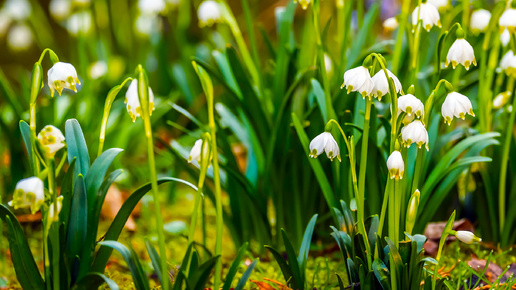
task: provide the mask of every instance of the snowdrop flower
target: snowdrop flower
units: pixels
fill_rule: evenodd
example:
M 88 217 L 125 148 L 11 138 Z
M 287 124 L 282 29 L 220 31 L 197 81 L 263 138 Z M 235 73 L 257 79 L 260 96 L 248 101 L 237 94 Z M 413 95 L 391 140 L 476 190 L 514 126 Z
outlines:
M 484 31 L 487 27 L 491 18 L 491 14 L 488 10 L 482 9 L 478 9 L 473 12 L 471 16 L 470 25 L 471 30 L 475 33 L 478 33 Z
M 127 110 L 134 123 L 136 118 L 141 116 L 141 108 L 139 99 L 138 90 L 137 80 L 133 79 L 126 93 L 125 97 L 126 97 L 125 101 Z M 148 90 L 149 100 L 149 115 L 152 115 L 152 111 L 154 110 L 154 95 L 152 90 L 149 86 Z
M 401 154 L 400 151 L 394 150 L 388 158 L 387 161 L 387 167 L 389 171 L 390 178 L 398 180 L 403 178 L 404 170 L 404 162 Z
M 503 47 L 506 47 L 510 41 L 511 36 L 509 31 L 508 29 L 504 29 L 504 30 L 500 35 L 500 40 L 502 44 Z
M 449 7 L 450 3 L 449 4 L 449 0 L 428 0 L 428 2 L 434 6 L 439 10 L 444 10 Z
M 480 238 L 475 236 L 472 232 L 466 231 L 456 231 L 455 234 L 456 238 L 463 242 L 467 244 L 471 244 L 475 242 L 480 242 L 483 240 Z
M 445 64 L 446 68 L 451 63 L 454 70 L 459 63 L 463 65 L 468 71 L 471 64 L 477 65 L 474 53 L 473 47 L 463 38 L 457 38 L 450 48 L 448 52 Z
M 139 0 L 138 3 L 138 9 L 139 9 L 141 13 L 146 14 L 153 15 L 161 13 L 165 11 L 166 9 L 166 4 L 164 0 Z
M 340 88 L 346 87 L 348 94 L 353 91 L 359 92 L 365 98 L 367 95 L 370 99 L 375 85 L 372 79 L 367 68 L 363 66 L 360 66 L 349 70 L 345 72 L 344 77 L 344 82 Z
M 42 181 L 37 177 L 32 177 L 20 180 L 17 184 L 13 196 L 13 200 L 9 202 L 9 206 L 13 206 L 15 210 L 21 208 L 30 208 L 32 213 L 35 214 L 40 208 L 44 203 L 44 185 Z
M 401 133 L 404 146 L 408 148 L 412 143 L 416 143 L 419 149 L 425 143 L 427 151 L 429 150 L 428 143 L 429 138 L 428 133 L 425 127 L 421 121 L 416 120 L 411 123 L 405 126 L 401 129 Z
M 338 145 L 334 138 L 330 132 L 323 132 L 317 136 L 311 141 L 309 146 L 310 150 L 309 156 L 313 158 L 317 157 L 325 151 L 327 156 L 332 162 L 335 157 L 340 161 L 341 161 L 340 153 Z
M 398 98 L 398 117 L 401 112 L 405 112 L 408 116 L 412 116 L 413 114 L 419 118 L 425 117 L 424 116 L 424 105 L 421 100 L 418 99 L 418 98 L 411 94 L 407 94 Z
M 37 137 L 46 152 L 46 154 L 53 158 L 56 152 L 65 146 L 65 138 L 61 131 L 57 128 L 51 125 L 46 125 L 40 132 Z
M 441 26 L 440 16 L 437 8 L 429 3 L 420 3 L 421 11 L 419 11 L 419 5 L 415 8 L 412 14 L 412 22 L 413 26 L 416 26 L 418 22 L 418 15 L 419 13 L 419 18 L 422 22 L 422 27 L 428 31 L 435 25 L 440 28 Z
M 305 10 L 309 7 L 308 6 L 311 2 L 311 0 L 294 0 L 294 2 L 299 2 L 299 3 L 301 6 L 303 10 Z
M 59 219 L 59 214 L 62 208 L 63 195 L 56 198 L 57 208 L 57 214 L 54 214 L 54 210 L 55 204 L 53 203 L 50 205 L 48 211 L 49 209 L 48 215 L 49 221 L 53 222 L 57 222 Z
M 324 53 L 324 61 L 326 73 L 329 75 L 332 74 L 333 70 L 333 64 L 332 60 L 328 54 L 326 53 Z
M 442 105 L 441 112 L 445 122 L 450 126 L 454 116 L 458 118 L 465 119 L 465 116 L 468 112 L 471 116 L 475 116 L 474 111 L 473 113 L 472 105 L 468 97 L 456 92 L 452 92 L 447 95 L 445 100 Z
M 33 36 L 32 32 L 28 26 L 24 24 L 19 24 L 11 28 L 7 37 L 7 42 L 9 46 L 12 50 L 19 51 L 28 49 L 32 45 L 33 41 Z
M 222 18 L 221 9 L 218 2 L 211 0 L 206 0 L 199 5 L 198 11 L 199 27 L 211 26 L 217 22 L 222 22 Z
M 76 36 L 79 34 L 87 34 L 91 31 L 92 23 L 92 18 L 91 13 L 87 11 L 85 11 L 81 12 L 75 13 L 70 16 L 67 21 L 66 26 L 67 29 L 70 34 Z
M 493 108 L 498 109 L 502 107 L 506 104 L 509 99 L 511 95 L 511 92 L 509 91 L 505 91 L 507 92 L 503 92 L 497 95 L 493 101 Z
M 380 100 L 385 95 L 389 92 L 389 85 L 386 75 L 385 77 L 385 73 L 382 68 L 381 70 L 376 73 L 372 78 L 374 85 L 373 94 Z M 396 91 L 398 93 L 402 90 L 402 86 L 399 80 L 390 70 L 386 69 L 387 73 L 393 80 Z
M 31 4 L 26 0 L 7 0 L 4 5 L 4 8 L 10 16 L 12 18 L 19 21 L 23 21 L 27 19 L 28 19 L 31 14 Z
M 396 18 L 397 17 L 389 17 L 391 18 L 387 18 L 383 23 L 383 27 L 385 32 L 391 32 L 398 28 L 399 24 Z
M 516 30 L 516 9 L 512 8 L 509 8 L 504 11 L 499 20 L 500 31 L 501 31 L 505 28 L 507 28 L 510 32 L 514 33 Z
M 49 5 L 49 9 L 50 13 L 55 19 L 59 20 L 63 20 L 67 18 L 70 15 L 71 11 L 71 2 L 68 0 L 51 0 Z
M 60 96 L 64 88 L 66 88 L 77 92 L 76 84 L 81 84 L 77 75 L 77 73 L 73 65 L 69 63 L 57 62 L 48 71 L 48 83 L 51 93 L 51 97 L 55 96 L 54 95 L 54 90 L 56 90 Z
M 516 57 L 513 52 L 512 50 L 509 50 L 502 58 L 500 61 L 500 68 L 501 70 L 506 72 L 507 75 L 512 75 L 510 74 L 516 73 Z

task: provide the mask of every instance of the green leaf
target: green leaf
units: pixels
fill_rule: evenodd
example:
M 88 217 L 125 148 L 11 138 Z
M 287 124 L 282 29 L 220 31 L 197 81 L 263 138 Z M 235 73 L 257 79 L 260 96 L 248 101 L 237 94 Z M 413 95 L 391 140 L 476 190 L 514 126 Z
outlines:
M 394 263 L 395 264 L 390 266 L 390 271 L 396 271 L 397 281 L 401 281 L 401 276 L 403 272 L 403 261 L 401 257 L 395 244 L 391 241 L 389 237 L 385 237 L 385 239 L 388 245 L 389 251 L 390 256 L 391 256 Z
M 154 247 L 149 241 L 146 237 L 145 239 L 145 245 L 148 253 L 151 260 L 154 271 L 157 275 L 160 282 L 162 285 L 161 269 L 160 258 L 158 253 Z
M 99 189 L 104 179 L 107 170 L 116 156 L 124 150 L 117 148 L 112 148 L 103 152 L 94 162 L 89 169 L 88 173 L 85 176 L 85 183 L 87 192 L 88 202 L 88 208 L 90 215 L 94 209 L 93 205 L 95 204 L 96 200 L 96 196 Z
M 70 164 L 74 158 L 77 158 L 75 169 L 75 175 L 81 174 L 86 177 L 90 165 L 90 161 L 88 151 L 82 130 L 77 120 L 75 119 L 68 119 L 65 124 L 65 132 L 66 142 L 68 150 L 68 160 Z
M 291 288 L 303 290 L 305 282 L 304 277 L 305 276 L 301 274 L 301 270 L 293 247 L 284 229 L 281 229 L 281 231 L 286 251 L 288 263 L 290 268 L 292 272 L 293 277 L 290 284 Z
M 207 283 L 211 273 L 216 264 L 217 260 L 221 257 L 219 256 L 214 256 L 204 263 L 193 273 L 191 273 L 190 284 L 190 285 L 194 285 L 194 287 L 190 289 L 194 290 L 201 289 L 205 289 L 206 283 Z
M 315 79 L 311 79 L 312 89 L 313 92 L 315 96 L 325 124 L 329 121 L 328 113 L 327 110 L 327 106 L 325 97 L 324 92 L 319 82 Z
M 236 290 L 240 290 L 244 289 L 245 284 L 246 284 L 248 279 L 255 267 L 258 262 L 259 259 L 255 259 L 249 266 L 244 273 L 238 283 L 235 289 Z
M 23 230 L 15 215 L 4 205 L 0 203 L 0 218 L 4 221 L 7 226 L 7 238 L 9 242 L 9 247 L 11 254 L 11 258 L 18 281 L 23 289 L 45 289 L 44 282 L 38 269 Z
M 122 244 L 116 241 L 103 241 L 98 244 L 109 247 L 116 250 L 121 254 L 128 265 L 130 272 L 131 272 L 136 289 L 150 289 L 149 282 L 147 277 L 144 272 L 136 253 L 132 250 L 130 250 Z
M 226 276 L 226 279 L 224 284 L 222 290 L 229 290 L 231 286 L 231 284 L 237 272 L 240 265 L 240 263 L 244 256 L 247 252 L 248 243 L 246 241 L 239 249 L 236 257 L 232 263 L 232 264 Z
M 59 214 L 59 219 L 63 226 L 65 230 L 64 236 L 67 237 L 68 226 L 73 193 L 74 170 L 76 159 L 75 157 L 70 164 L 63 178 L 61 185 L 61 189 L 60 193 L 63 197 L 62 209 Z
M 79 256 L 82 251 L 87 232 L 88 220 L 87 201 L 86 190 L 83 176 L 79 174 L 75 182 L 70 211 L 70 219 L 68 223 L 67 240 L 66 254 L 68 259 L 68 265 L 69 265 L 72 278 L 72 284 L 75 282 L 79 275 L 79 267 L 80 263 Z M 102 271 L 94 271 L 98 273 Z
M 292 270 L 291 269 L 281 254 L 271 246 L 265 245 L 265 249 L 266 248 L 272 253 L 282 272 L 285 280 L 287 282 L 291 281 L 290 282 L 291 285 L 293 278 Z
M 372 29 L 378 14 L 379 8 L 378 3 L 373 3 L 375 4 L 371 5 L 366 15 L 364 20 L 363 25 L 359 31 L 356 38 L 354 39 L 350 50 L 348 59 L 347 64 L 347 69 L 351 68 L 351 66 L 355 64 L 359 57 L 362 51 L 367 39 L 369 39 L 371 34 L 373 35 Z
M 300 249 L 297 260 L 301 270 L 303 274 L 304 273 L 306 269 L 306 265 L 309 253 L 310 246 L 314 229 L 316 221 L 317 221 L 317 214 L 315 214 L 311 219 L 308 224 L 305 230 L 302 243 Z
M 30 126 L 25 121 L 21 120 L 19 123 L 19 126 L 21 133 L 29 159 L 31 166 L 32 167 L 33 166 L 32 157 L 30 130 Z
M 376 278 L 384 290 L 388 290 L 391 289 L 390 284 L 390 280 L 389 271 L 383 262 L 384 261 L 378 260 L 380 259 L 375 259 L 373 262 L 372 267 Z
M 94 289 L 105 282 L 110 289 L 112 290 L 116 290 L 120 289 L 116 282 L 110 279 L 103 274 L 94 272 L 88 272 L 83 278 L 78 281 L 73 289 L 82 290 Z

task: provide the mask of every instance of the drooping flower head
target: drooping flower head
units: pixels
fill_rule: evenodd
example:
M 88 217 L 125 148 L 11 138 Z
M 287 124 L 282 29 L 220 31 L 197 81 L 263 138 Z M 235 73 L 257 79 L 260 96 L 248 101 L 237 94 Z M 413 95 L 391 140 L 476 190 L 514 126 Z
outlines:
M 389 17 L 391 18 L 387 18 L 383 23 L 383 27 L 385 32 L 391 32 L 398 28 L 399 24 L 397 19 L 395 18 L 397 17 Z
M 512 8 L 509 8 L 504 11 L 499 20 L 500 31 L 502 31 L 506 28 L 509 32 L 514 33 L 516 32 L 516 9 Z
M 457 38 L 450 48 L 448 52 L 445 64 L 446 68 L 451 63 L 454 70 L 458 64 L 462 64 L 468 71 L 471 64 L 476 65 L 476 61 L 473 48 L 464 38 L 464 32 L 462 28 L 458 28 L 457 33 Z
M 407 94 L 398 98 L 398 117 L 401 112 L 405 112 L 410 118 L 413 114 L 419 118 L 425 117 L 424 116 L 424 105 L 421 100 L 418 99 L 418 98 L 411 94 Z
M 77 92 L 76 84 L 81 84 L 77 75 L 77 73 L 73 65 L 69 63 L 57 62 L 48 70 L 48 83 L 51 93 L 51 97 L 55 96 L 54 95 L 54 90 L 58 92 L 60 96 L 64 88 L 66 88 Z
M 45 151 L 46 154 L 51 157 L 55 155 L 55 153 L 65 146 L 65 138 L 61 131 L 57 127 L 50 125 L 46 125 L 40 132 L 37 137 Z
M 380 100 L 381 100 L 383 96 L 389 93 L 389 84 L 386 76 L 384 71 L 380 69 L 372 78 L 372 79 L 374 83 L 373 95 L 379 99 Z M 399 80 L 390 70 L 386 69 L 388 76 L 393 80 L 396 91 L 398 93 L 402 90 L 402 86 Z
M 29 26 L 25 24 L 15 24 L 9 31 L 7 37 L 7 43 L 10 49 L 14 51 L 21 51 L 29 49 L 34 42 L 33 33 Z
M 139 99 L 138 90 L 137 80 L 133 79 L 127 90 L 125 97 L 126 97 L 125 101 L 127 110 L 134 123 L 136 118 L 140 116 L 142 112 Z M 152 115 L 152 111 L 154 110 L 154 95 L 152 90 L 149 86 L 148 90 L 149 102 L 149 115 Z
M 311 141 L 309 146 L 310 150 L 309 156 L 313 158 L 317 157 L 325 151 L 327 156 L 332 162 L 335 157 L 341 162 L 340 151 L 338 145 L 334 138 L 330 132 L 323 132 L 317 136 Z
M 482 9 L 478 9 L 473 12 L 471 16 L 470 24 L 470 28 L 473 33 L 479 33 L 484 31 L 487 27 L 491 18 L 491 14 L 488 10 Z
M 422 21 L 422 27 L 428 31 L 434 26 L 441 27 L 440 15 L 436 7 L 429 3 L 420 3 L 421 10 L 418 5 L 414 10 L 412 14 L 412 22 L 413 26 L 416 26 L 418 22 L 418 19 Z M 419 19 L 418 17 L 419 14 Z
M 502 44 L 503 47 L 505 47 L 509 44 L 511 36 L 511 34 L 508 29 L 504 29 L 502 33 L 500 35 L 500 40 Z
M 439 10 L 441 11 L 446 10 L 449 6 L 450 8 L 450 1 L 448 0 L 428 0 L 428 3 L 432 4 L 434 6 Z
M 166 9 L 166 4 L 164 0 L 139 0 L 138 3 L 138 8 L 142 14 L 155 15 L 164 12 Z
M 504 91 L 506 92 L 499 93 L 495 98 L 493 101 L 493 107 L 494 109 L 498 109 L 504 106 L 510 98 L 511 94 L 511 92 L 509 91 Z
M 219 3 L 213 0 L 207 0 L 202 2 L 199 6 L 198 11 L 199 27 L 209 26 L 209 27 L 218 22 L 222 22 L 222 17 L 220 5 Z
M 188 159 L 188 163 L 190 163 L 194 160 L 196 160 L 200 166 L 201 164 L 201 159 L 204 158 L 209 158 L 209 163 L 211 163 L 212 156 L 210 151 L 209 140 L 210 139 L 206 139 L 206 143 L 203 151 L 203 139 L 201 138 L 196 141 L 190 152 Z
M 341 87 L 342 88 L 346 87 L 348 93 L 355 91 L 360 93 L 363 97 L 363 98 L 367 97 L 371 98 L 373 91 L 375 85 L 371 77 L 367 68 L 363 66 L 360 66 L 349 70 L 344 73 L 344 82 Z
M 456 92 L 450 92 L 446 97 L 445 101 L 443 103 L 441 108 L 441 112 L 445 122 L 450 126 L 454 116 L 458 118 L 465 119 L 466 114 L 470 114 L 471 116 L 475 116 L 473 111 L 471 102 L 468 97 Z
M 403 178 L 404 172 L 404 162 L 401 154 L 400 151 L 394 150 L 388 158 L 387 161 L 387 167 L 389 171 L 390 178 L 398 180 Z
M 513 52 L 512 50 L 509 50 L 502 58 L 500 61 L 500 69 L 505 72 L 508 76 L 512 76 L 516 75 L 516 57 Z
M 408 148 L 412 143 L 416 143 L 416 144 L 420 149 L 425 143 L 427 151 L 429 150 L 428 143 L 429 139 L 427 130 L 421 121 L 415 120 L 401 129 L 401 133 L 404 146 Z
M 32 177 L 20 180 L 17 184 L 13 196 L 13 200 L 8 203 L 9 205 L 14 207 L 14 209 L 25 208 L 30 208 L 32 213 L 35 214 L 40 208 L 44 203 L 45 196 L 44 195 L 44 185 L 42 181 L 37 177 Z

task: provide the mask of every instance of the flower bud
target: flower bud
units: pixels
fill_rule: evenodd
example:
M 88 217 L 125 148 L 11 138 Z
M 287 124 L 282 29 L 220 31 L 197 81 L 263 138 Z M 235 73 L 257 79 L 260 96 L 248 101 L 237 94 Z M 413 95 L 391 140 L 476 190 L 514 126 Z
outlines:
M 45 196 L 44 195 L 44 185 L 42 181 L 37 177 L 32 177 L 20 180 L 17 184 L 13 196 L 13 200 L 8 203 L 9 205 L 14 207 L 14 209 L 25 208 L 30 208 L 32 213 L 35 214 L 40 208 L 44 203 Z
M 61 210 L 62 206 L 63 196 L 59 196 L 56 200 L 57 206 L 57 214 L 54 214 L 54 211 L 55 203 L 53 203 L 49 206 L 48 213 L 48 220 L 52 222 L 57 222 L 59 219 L 59 214 Z
M 414 193 L 412 195 L 409 201 L 407 210 L 406 215 L 406 223 L 405 221 L 406 228 L 406 233 L 407 231 L 410 235 L 411 234 L 415 223 L 418 212 L 418 208 L 420 199 L 420 191 L 416 189 Z
M 389 171 L 390 178 L 398 180 L 403 178 L 404 170 L 404 162 L 401 154 L 400 151 L 394 150 L 388 158 L 387 161 L 387 167 Z
M 65 146 L 65 138 L 61 131 L 57 128 L 51 125 L 46 125 L 40 132 L 37 137 L 41 144 L 47 156 L 52 157 L 56 154 L 55 153 Z
M 136 79 L 133 79 L 130 84 L 125 96 L 125 101 L 127 110 L 134 123 L 136 118 L 141 116 L 142 110 L 139 99 L 138 87 L 138 83 Z M 149 115 L 152 115 L 152 111 L 154 110 L 154 95 L 152 90 L 149 86 L 148 90 L 149 100 Z
M 483 240 L 480 238 L 475 236 L 472 232 L 468 231 L 456 231 L 455 234 L 456 238 L 463 242 L 467 244 L 471 244 L 475 242 L 480 242 Z

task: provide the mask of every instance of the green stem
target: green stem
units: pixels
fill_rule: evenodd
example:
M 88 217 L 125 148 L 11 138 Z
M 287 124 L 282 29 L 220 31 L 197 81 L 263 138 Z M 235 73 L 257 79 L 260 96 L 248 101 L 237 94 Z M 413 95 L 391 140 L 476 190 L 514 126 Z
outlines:
M 51 232 L 52 261 L 52 265 L 53 289 L 59 290 L 60 286 L 60 265 L 59 256 L 60 258 L 59 227 L 56 225 L 52 228 L 53 220 L 47 218 L 47 223 L 49 224 L 49 228 Z M 47 158 L 48 180 L 48 185 L 49 193 L 51 197 L 51 204 L 54 208 L 53 207 L 54 216 L 58 216 L 57 194 L 55 180 L 55 161 L 54 157 Z
M 44 256 L 45 272 L 45 276 L 46 288 L 48 289 L 52 289 L 51 283 L 51 271 L 49 253 L 49 244 L 48 240 L 49 232 L 49 228 L 46 224 L 50 221 L 47 221 L 44 220 L 43 225 L 43 238 Z
M 425 153 L 426 153 L 424 148 L 418 148 L 417 150 L 417 154 L 415 167 L 414 172 L 412 183 L 412 187 L 411 192 L 413 192 L 417 189 L 418 189 L 420 177 L 423 166 Z
M 401 65 L 400 60 L 401 62 L 401 55 L 403 43 L 403 39 L 405 34 L 405 28 L 406 30 L 408 16 L 411 0 L 403 0 L 403 2 L 400 16 L 399 17 L 399 23 L 398 30 L 395 47 L 394 49 L 392 61 L 392 72 L 396 75 L 398 74 L 398 70 Z
M 382 238 L 383 229 L 385 221 L 386 211 L 387 213 L 387 207 L 389 200 L 390 192 L 393 181 L 389 178 L 386 185 L 384 196 L 381 209 L 380 216 L 378 231 L 378 236 Z M 379 253 L 378 244 L 375 244 L 375 251 L 374 256 L 375 254 L 375 259 L 379 259 Z
M 508 84 L 508 90 L 512 92 L 513 98 L 513 102 L 508 124 L 506 128 L 505 140 L 504 141 L 501 162 L 500 176 L 499 183 L 499 214 L 500 232 L 502 235 L 504 227 L 506 212 L 506 181 L 509 158 L 510 146 L 513 136 L 513 130 L 515 121 L 516 113 L 516 97 L 514 97 L 514 77 L 511 77 Z
M 467 35 L 467 31 L 469 28 L 470 7 L 470 1 L 468 0 L 462 0 L 463 7 L 462 20 L 461 24 L 464 31 L 464 34 Z
M 412 81 L 413 86 L 417 86 L 418 63 L 418 57 L 420 53 L 419 51 L 420 41 L 421 32 L 422 26 L 421 21 L 418 21 L 418 23 L 415 29 L 416 29 L 414 39 L 414 44 L 412 53 L 411 58 Z M 418 13 L 420 10 L 419 8 Z

